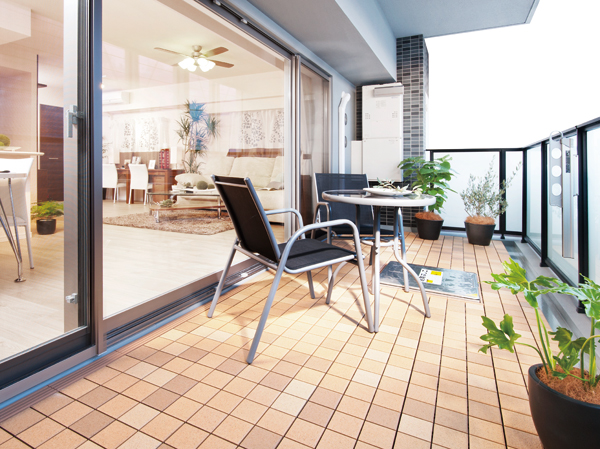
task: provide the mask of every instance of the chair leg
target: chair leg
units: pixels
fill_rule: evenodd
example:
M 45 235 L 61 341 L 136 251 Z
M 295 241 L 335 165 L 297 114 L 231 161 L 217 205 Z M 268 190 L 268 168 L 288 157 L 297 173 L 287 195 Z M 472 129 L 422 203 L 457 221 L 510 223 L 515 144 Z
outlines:
M 330 304 L 330 300 L 331 298 L 332 292 L 335 282 L 335 280 L 338 274 L 341 269 L 347 262 L 342 262 L 344 263 L 340 263 L 329 280 L 327 296 L 326 300 L 326 304 Z
M 282 275 L 283 274 L 284 264 L 280 263 L 278 268 L 267 299 L 257 328 L 255 334 L 247 359 L 247 363 L 250 364 L 253 362 L 268 316 Z
M 315 299 L 315 295 L 313 282 L 312 275 L 311 271 L 307 271 L 307 275 L 309 287 L 310 294 L 312 299 Z
M 146 205 L 147 201 L 148 193 L 147 188 L 144 192 L 144 205 Z
M 118 189 L 116 186 L 114 189 L 113 199 L 113 203 L 116 203 L 117 198 L 118 194 Z
M 357 262 L 359 270 L 359 275 L 363 294 L 365 309 L 366 316 L 368 324 L 368 328 L 369 332 L 373 333 L 375 331 L 373 317 L 370 303 L 368 287 L 365 270 L 363 262 L 359 236 L 355 235 L 354 238 L 355 247 L 357 255 Z M 377 221 L 380 217 L 376 217 Z
M 128 202 L 128 204 L 132 204 L 133 194 L 133 189 L 130 188 Z
M 30 269 L 34 269 L 34 265 L 32 252 L 31 237 L 31 230 L 29 225 L 25 225 L 25 229 L 27 242 L 28 250 L 28 256 L 30 265 Z
M 238 242 L 236 239 L 232 249 L 218 285 L 214 296 L 207 317 L 212 318 L 215 309 L 219 298 L 230 267 L 232 263 L 236 250 L 236 246 Z

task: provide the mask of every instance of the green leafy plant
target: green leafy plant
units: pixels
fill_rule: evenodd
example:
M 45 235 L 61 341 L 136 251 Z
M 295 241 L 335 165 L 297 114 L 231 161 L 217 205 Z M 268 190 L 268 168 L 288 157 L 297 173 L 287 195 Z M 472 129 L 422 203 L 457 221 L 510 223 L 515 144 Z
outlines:
M 176 203 L 171 199 L 167 199 L 162 201 L 158 204 L 162 207 L 168 208 L 173 207 L 173 205 Z
M 3 134 L 0 134 L 0 146 L 10 146 L 10 138 L 7 136 Z
M 527 280 L 525 270 L 516 262 L 512 260 L 503 263 L 505 272 L 501 274 L 492 274 L 494 281 L 486 281 L 495 290 L 507 287 L 513 294 L 522 293 L 529 304 L 534 308 L 541 350 L 534 346 L 517 341 L 522 336 L 514 331 L 513 318 L 506 313 L 498 326 L 493 320 L 483 316 L 483 326 L 489 331 L 480 338 L 487 343 L 479 350 L 485 354 L 493 346 L 513 353 L 515 345 L 528 346 L 537 352 L 540 357 L 546 373 L 561 379 L 571 376 L 581 380 L 586 387 L 595 388 L 600 378 L 596 373 L 596 339 L 600 337 L 596 332 L 600 329 L 600 286 L 585 277 L 586 282 L 576 287 L 571 286 L 551 277 L 539 276 L 531 281 Z M 540 315 L 539 296 L 551 292 L 573 295 L 584 304 L 586 314 L 591 320 L 590 336 L 575 338 L 570 330 L 559 326 L 555 332 L 548 331 Z M 550 336 L 558 345 L 558 353 L 554 354 L 551 347 Z M 580 376 L 575 375 L 572 370 L 580 363 Z M 586 356 L 589 361 L 588 375 L 585 374 L 585 364 Z
M 43 218 L 53 218 L 64 215 L 64 204 L 59 202 L 53 201 L 47 201 L 43 202 L 32 205 L 31 209 L 31 213 L 32 217 L 40 219 Z
M 479 224 L 494 224 L 497 217 L 505 212 L 508 204 L 505 198 L 505 192 L 514 179 L 522 163 L 517 166 L 511 177 L 504 181 L 500 184 L 494 170 L 495 157 L 491 162 L 487 173 L 482 177 L 470 176 L 467 189 L 461 192 L 460 196 L 464 204 L 466 213 L 468 214 L 467 222 Z
M 206 104 L 188 100 L 184 105 L 184 114 L 178 122 L 179 128 L 176 132 L 183 145 L 184 150 L 183 159 L 184 170 L 189 173 L 199 173 L 202 163 L 199 159 L 206 152 L 208 144 L 212 138 L 218 137 L 218 130 L 219 120 L 214 116 L 205 111 Z
M 208 188 L 208 184 L 206 181 L 200 180 L 202 181 L 198 181 L 197 185 L 196 183 L 196 188 L 199 190 L 205 190 Z
M 409 177 L 414 174 L 416 178 L 412 185 L 413 190 L 419 189 L 425 194 L 436 197 L 436 203 L 428 207 L 429 211 L 437 214 L 440 212 L 447 198 L 446 191 L 455 192 L 450 187 L 448 183 L 456 173 L 451 167 L 450 162 L 451 158 L 447 155 L 441 158 L 428 161 L 420 157 L 413 157 L 407 158 L 400 162 L 398 167 L 404 170 L 404 176 Z

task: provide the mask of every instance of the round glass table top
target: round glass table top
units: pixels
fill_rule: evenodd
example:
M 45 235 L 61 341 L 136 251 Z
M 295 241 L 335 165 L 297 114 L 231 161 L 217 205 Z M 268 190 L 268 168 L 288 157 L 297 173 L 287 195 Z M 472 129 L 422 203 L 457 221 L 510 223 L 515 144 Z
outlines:
M 362 190 L 330 190 L 322 193 L 323 200 L 351 204 L 362 205 L 397 207 L 413 207 L 428 206 L 434 204 L 436 201 L 435 197 L 423 194 L 421 195 L 413 194 L 394 196 L 382 195 L 378 195 Z

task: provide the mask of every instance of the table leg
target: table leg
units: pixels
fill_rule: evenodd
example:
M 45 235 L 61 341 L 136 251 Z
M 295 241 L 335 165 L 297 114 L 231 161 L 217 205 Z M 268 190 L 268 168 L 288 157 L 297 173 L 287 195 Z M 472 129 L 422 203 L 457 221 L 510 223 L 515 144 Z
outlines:
M 379 314 L 380 292 L 380 214 L 381 210 L 380 206 L 373 206 L 374 212 L 374 240 L 372 250 L 374 253 L 372 271 L 372 285 L 374 300 L 374 332 L 378 332 L 379 328 Z
M 219 195 L 218 200 L 218 219 L 221 219 L 221 198 Z
M 404 282 L 404 288 L 405 292 L 409 292 L 408 274 L 410 273 L 416 281 L 419 286 L 425 310 L 425 314 L 428 319 L 431 315 L 428 303 L 428 299 L 423 284 L 418 276 L 406 261 L 406 252 L 404 230 L 400 208 L 396 207 L 395 209 L 394 238 L 393 251 L 398 262 L 403 266 Z M 402 258 L 398 253 L 398 235 L 397 231 L 398 227 L 398 223 L 400 223 L 402 251 Z
M 22 257 L 20 245 L 18 238 L 18 228 L 14 208 L 14 202 L 12 190 L 11 180 L 9 177 L 8 182 L 8 186 L 11 204 L 11 209 L 14 223 L 16 238 L 16 243 L 13 237 L 5 210 L 1 200 L 0 201 L 0 222 L 5 232 L 14 254 L 17 261 L 18 269 L 18 277 L 14 282 L 23 282 L 26 280 L 22 278 Z

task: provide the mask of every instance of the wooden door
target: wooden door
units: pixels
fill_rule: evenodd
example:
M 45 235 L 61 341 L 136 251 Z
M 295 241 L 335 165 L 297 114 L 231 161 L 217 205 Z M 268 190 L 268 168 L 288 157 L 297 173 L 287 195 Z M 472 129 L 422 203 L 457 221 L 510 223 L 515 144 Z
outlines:
M 64 152 L 63 145 L 63 108 L 54 106 L 44 105 L 40 105 L 40 152 L 45 153 L 41 156 L 40 169 L 38 172 L 38 201 L 50 200 L 59 201 L 64 201 L 64 160 L 63 156 Z

